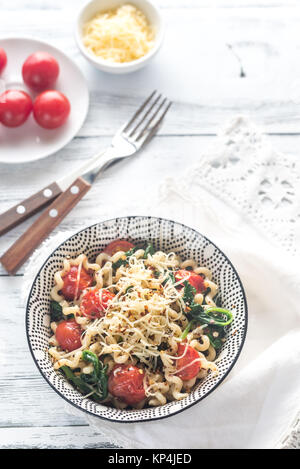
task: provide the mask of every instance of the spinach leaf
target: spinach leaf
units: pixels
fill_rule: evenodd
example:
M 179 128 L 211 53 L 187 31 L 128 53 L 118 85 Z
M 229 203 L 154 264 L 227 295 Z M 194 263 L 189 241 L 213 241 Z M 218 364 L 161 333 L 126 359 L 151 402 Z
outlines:
M 57 322 L 62 320 L 69 319 L 73 318 L 75 316 L 72 314 L 70 314 L 66 316 L 63 314 L 62 307 L 59 303 L 55 301 L 51 301 L 50 304 L 50 316 L 51 322 Z
M 155 252 L 153 245 L 150 242 L 145 249 L 144 255 L 144 259 L 147 259 L 148 258 L 148 254 L 153 255 Z
M 125 259 L 120 258 L 119 260 L 112 264 L 112 268 L 115 269 L 117 269 L 123 265 L 126 265 L 128 263 L 127 258 Z
M 196 293 L 196 289 L 187 281 L 185 281 L 183 282 L 184 286 L 183 301 L 189 306 L 193 305 L 194 301 L 194 297 Z
M 163 281 L 162 285 L 165 286 L 168 281 L 172 281 L 170 282 L 172 283 L 174 284 L 176 281 L 174 274 L 172 271 L 169 271 L 167 278 Z
M 92 352 L 88 350 L 84 350 L 82 353 L 82 359 L 87 362 L 91 363 L 93 366 L 93 372 L 89 375 L 85 375 L 89 377 L 89 381 L 94 383 L 95 384 L 97 383 L 99 378 L 100 372 L 100 363 L 98 357 Z
M 211 344 L 215 349 L 216 351 L 221 349 L 222 345 L 223 345 L 222 341 L 218 338 L 214 338 L 211 334 L 208 334 L 209 339 Z
M 183 300 L 187 306 L 185 313 L 186 317 L 189 319 L 189 323 L 183 332 L 180 338 L 184 340 L 192 327 L 198 324 L 207 324 L 211 327 L 218 327 L 219 337 L 214 337 L 213 332 L 217 332 L 214 330 L 209 330 L 207 333 L 211 343 L 217 350 L 221 348 L 223 344 L 221 340 L 222 337 L 220 331 L 227 326 L 233 321 L 233 314 L 228 310 L 217 306 L 213 307 L 213 306 L 206 308 L 194 302 L 194 296 L 196 292 L 195 288 L 185 281 L 184 286 Z
M 108 386 L 107 365 L 104 367 L 102 363 L 94 353 L 88 350 L 84 350 L 82 354 L 83 360 L 93 364 L 93 373 L 88 374 L 81 373 L 80 376 L 76 376 L 73 372 L 68 366 L 64 366 L 59 369 L 65 374 L 67 378 L 78 390 L 84 394 L 91 394 L 91 398 L 98 400 L 102 400 L 106 398 L 108 393 Z
M 206 324 L 219 326 L 224 327 L 230 324 L 233 320 L 233 315 L 229 310 L 215 306 L 213 306 L 206 308 L 194 302 L 194 297 L 196 293 L 196 289 L 185 280 L 184 287 L 183 300 L 187 306 L 185 314 L 190 321 L 196 321 L 202 324 Z
M 136 246 L 132 248 L 124 254 L 128 257 L 129 257 L 133 255 L 139 248 L 140 247 Z
M 97 392 L 95 388 L 91 385 L 82 380 L 81 377 L 75 375 L 71 369 L 67 366 L 62 366 L 60 369 L 65 375 L 68 380 L 69 381 L 82 393 L 85 395 L 90 393 L 93 392 L 91 396 L 92 398 L 97 399 L 102 399 L 102 395 Z
M 194 297 L 196 293 L 196 289 L 185 280 L 184 285 L 183 300 L 187 306 L 184 313 L 189 321 L 189 322 L 185 329 L 181 335 L 180 339 L 184 340 L 192 328 L 198 324 L 205 324 L 209 325 L 205 328 L 205 333 L 209 338 L 211 345 L 218 351 L 223 345 L 222 339 L 225 334 L 224 327 L 228 326 L 233 320 L 233 315 L 229 310 L 219 307 L 220 303 L 214 307 L 213 306 L 206 308 L 194 302 Z M 203 297 L 211 291 L 209 286 L 203 294 Z M 219 333 L 216 337 L 214 333 Z
M 172 283 L 176 283 L 176 280 L 173 272 L 169 272 L 169 279 L 170 279 Z
M 202 324 L 216 325 L 219 326 L 224 327 L 228 325 L 233 321 L 233 317 L 232 313 L 228 310 L 223 308 L 215 307 L 210 307 L 205 309 L 200 305 L 192 304 L 190 309 L 186 315 L 190 320 L 196 320 Z
M 225 336 L 225 331 L 224 327 L 216 326 L 207 326 L 204 330 L 205 335 L 209 337 L 211 345 L 217 350 L 221 349 L 223 342 L 222 340 Z
M 132 255 L 140 248 L 136 246 L 129 250 L 130 251 L 125 252 L 125 259 L 120 258 L 119 260 L 112 264 L 112 266 L 114 269 L 118 269 L 121 265 L 127 265 L 128 263 L 128 258 L 132 256 Z
M 196 313 L 194 308 L 189 312 L 187 316 L 190 320 L 188 324 L 183 332 L 180 337 L 181 340 L 184 340 L 187 336 L 192 327 L 197 326 L 197 324 L 211 324 L 204 329 L 205 336 L 206 335 L 209 337 L 211 345 L 217 350 L 218 350 L 222 347 L 223 343 L 222 339 L 224 338 L 225 334 L 225 325 L 229 324 L 233 321 L 233 317 L 231 312 L 227 310 L 222 309 L 222 315 L 224 315 L 223 322 L 218 315 L 217 319 L 215 313 L 213 316 L 212 311 L 205 314 L 208 310 L 201 309 L 197 307 L 198 313 Z M 218 333 L 217 337 L 214 336 L 214 333 Z M 216 310 L 221 308 L 214 308 L 214 313 Z M 225 322 L 225 317 L 227 321 Z M 213 307 L 210 308 L 213 310 Z
M 56 301 L 51 301 L 50 304 L 50 314 L 51 322 L 57 322 L 63 319 L 62 306 Z
M 83 360 L 93 364 L 93 372 L 88 375 L 81 374 L 80 376 L 83 380 L 87 380 L 90 383 L 96 385 L 97 391 L 101 395 L 101 399 L 106 399 L 108 392 L 107 386 L 108 388 L 108 377 L 106 373 L 108 366 L 103 366 L 103 363 L 99 359 L 96 354 L 88 350 L 84 350 L 82 354 Z

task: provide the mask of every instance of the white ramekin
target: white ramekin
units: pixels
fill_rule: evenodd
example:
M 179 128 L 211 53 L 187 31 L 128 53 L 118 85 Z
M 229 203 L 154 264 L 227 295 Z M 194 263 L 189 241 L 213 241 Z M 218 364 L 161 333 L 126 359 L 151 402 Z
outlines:
M 83 6 L 79 12 L 77 19 L 75 33 L 77 43 L 81 52 L 89 62 L 99 69 L 105 72 L 117 74 L 122 74 L 135 71 L 143 67 L 151 61 L 151 59 L 155 56 L 162 44 L 164 33 L 164 27 L 162 17 L 157 7 L 152 4 L 149 0 L 92 0 Z M 146 55 L 134 61 L 126 63 L 112 63 L 100 58 L 89 52 L 83 43 L 82 36 L 83 25 L 88 21 L 96 14 L 108 10 L 116 8 L 121 5 L 129 3 L 135 6 L 144 13 L 149 22 L 155 28 L 155 45 Z

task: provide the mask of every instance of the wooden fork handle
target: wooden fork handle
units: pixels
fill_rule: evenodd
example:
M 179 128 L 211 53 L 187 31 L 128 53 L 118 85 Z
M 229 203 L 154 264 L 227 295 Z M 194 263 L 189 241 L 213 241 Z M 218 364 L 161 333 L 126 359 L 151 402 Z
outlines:
M 0 260 L 5 269 L 9 274 L 13 274 L 21 267 L 31 254 L 39 245 L 64 218 L 89 190 L 91 185 L 83 179 L 79 177 L 76 181 L 51 204 L 29 228 L 4 254 Z
M 56 198 L 62 191 L 58 185 L 58 184 L 54 182 L 35 194 L 21 202 L 5 212 L 0 215 L 0 236 L 24 221 L 29 217 L 36 213 L 39 210 L 43 208 Z

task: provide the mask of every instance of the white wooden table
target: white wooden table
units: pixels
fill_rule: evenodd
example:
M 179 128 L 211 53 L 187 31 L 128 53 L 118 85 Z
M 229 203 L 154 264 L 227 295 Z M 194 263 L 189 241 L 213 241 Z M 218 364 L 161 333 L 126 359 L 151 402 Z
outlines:
M 212 143 L 217 129 L 225 120 L 239 113 L 247 114 L 263 125 L 278 149 L 287 152 L 299 153 L 300 135 L 300 8 L 298 0 L 155 0 L 161 6 L 167 25 L 166 37 L 162 50 L 149 67 L 128 76 L 109 76 L 95 70 L 82 58 L 74 41 L 73 30 L 77 7 L 84 2 L 78 0 L 0 0 L 0 34 L 4 37 L 10 35 L 28 35 L 48 41 L 67 52 L 81 67 L 89 82 L 91 102 L 86 122 L 74 140 L 57 154 L 37 162 L 17 166 L 0 164 L 0 213 L 44 186 L 80 160 L 87 159 L 94 151 L 105 147 L 114 132 L 152 89 L 159 89 L 175 101 L 162 130 L 145 151 L 136 158 L 109 170 L 88 195 L 65 219 L 60 228 L 72 229 L 86 225 L 97 216 L 97 206 L 104 204 L 116 207 L 121 197 L 131 200 L 139 190 L 147 189 L 150 195 L 155 192 L 165 176 L 170 175 L 180 178 L 181 172 L 196 160 L 199 154 Z M 101 439 L 86 423 L 84 417 L 73 417 L 66 413 L 60 397 L 47 385 L 34 365 L 26 343 L 24 320 L 25 310 L 19 295 L 22 282 L 22 271 L 10 278 L 0 266 L 1 325 L 0 330 L 0 447 L 28 448 L 105 447 Z M 4 252 L 29 224 L 28 222 L 0 238 L 0 252 Z M 127 180 L 131 175 L 135 181 L 135 192 L 128 187 Z

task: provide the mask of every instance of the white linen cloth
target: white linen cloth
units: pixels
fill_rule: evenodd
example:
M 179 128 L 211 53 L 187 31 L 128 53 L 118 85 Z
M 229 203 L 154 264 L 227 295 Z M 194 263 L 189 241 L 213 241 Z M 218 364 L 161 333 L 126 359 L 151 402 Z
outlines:
M 178 181 L 169 179 L 163 184 L 156 204 L 150 205 L 142 200 L 126 207 L 115 207 L 114 213 L 98 215 L 97 222 L 114 216 L 131 215 L 155 215 L 173 219 L 193 227 L 215 242 L 229 257 L 238 271 L 244 286 L 248 302 L 249 314 L 249 328 L 244 348 L 237 363 L 225 381 L 211 394 L 198 404 L 172 417 L 152 422 L 123 424 L 112 423 L 90 416 L 86 417 L 91 426 L 101 435 L 101 439 L 128 448 L 253 448 L 300 447 L 298 430 L 300 403 L 300 327 L 299 308 L 300 300 L 299 247 L 300 225 L 300 166 L 293 158 L 277 154 L 255 126 L 242 117 L 233 120 L 220 134 L 211 152 L 199 158 L 199 166 L 189 169 Z M 42 261 L 69 233 L 62 233 L 49 239 L 33 256 L 24 277 L 24 292 L 28 292 L 28 286 Z M 69 412 L 84 414 L 68 405 Z

